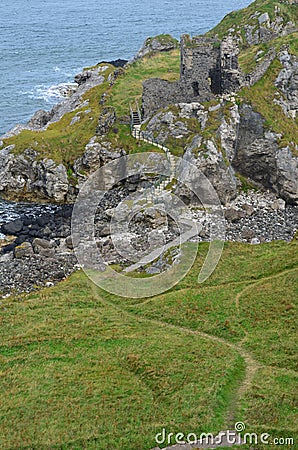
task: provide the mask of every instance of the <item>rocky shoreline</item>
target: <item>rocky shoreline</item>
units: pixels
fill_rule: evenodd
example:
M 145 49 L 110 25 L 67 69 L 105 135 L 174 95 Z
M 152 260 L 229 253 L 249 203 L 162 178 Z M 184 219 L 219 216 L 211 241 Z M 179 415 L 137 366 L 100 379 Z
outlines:
M 26 215 L 2 225 L 0 231 L 7 236 L 2 242 L 0 258 L 0 292 L 3 298 L 13 293 L 28 292 L 52 285 L 64 279 L 80 267 L 73 250 L 71 231 L 71 225 L 72 205 L 64 205 L 54 212 L 47 212 L 36 217 L 32 215 Z M 289 205 L 271 193 L 250 191 L 238 195 L 235 200 L 223 208 L 226 221 L 226 241 L 235 241 L 256 244 L 278 240 L 291 241 L 297 231 L 298 217 L 298 206 Z M 129 192 L 128 188 L 123 186 L 112 191 L 99 208 L 95 218 L 95 232 L 97 245 L 106 262 L 112 263 L 129 264 L 126 260 L 117 253 L 110 235 L 109 224 L 113 210 L 121 200 L 125 198 Z M 160 228 L 168 243 L 175 236 L 176 230 L 169 224 L 160 226 L 162 217 L 151 212 L 148 216 L 143 216 L 141 221 L 136 222 L 131 230 L 134 234 L 134 243 L 137 249 L 145 250 L 144 233 Z M 200 225 L 201 231 L 194 241 L 209 241 L 209 235 L 208 214 L 198 208 L 190 207 L 193 219 Z M 152 263 L 151 268 L 146 268 L 147 272 L 153 274 L 165 270 L 165 264 Z

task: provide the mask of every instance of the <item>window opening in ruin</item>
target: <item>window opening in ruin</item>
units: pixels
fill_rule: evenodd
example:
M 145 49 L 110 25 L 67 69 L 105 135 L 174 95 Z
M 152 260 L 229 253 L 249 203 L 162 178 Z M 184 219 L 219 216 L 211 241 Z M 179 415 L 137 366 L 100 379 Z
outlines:
M 194 96 L 198 96 L 199 94 L 199 84 L 196 80 L 196 82 L 192 82 L 192 84 L 193 92 Z

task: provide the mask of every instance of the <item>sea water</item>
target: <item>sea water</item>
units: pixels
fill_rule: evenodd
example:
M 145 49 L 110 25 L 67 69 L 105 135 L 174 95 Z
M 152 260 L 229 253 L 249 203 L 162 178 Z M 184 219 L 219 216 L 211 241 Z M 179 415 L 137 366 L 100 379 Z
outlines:
M 247 6 L 251 0 L 146 0 L 83 0 L 1 0 L 0 17 L 0 76 L 1 84 L 0 107 L 0 135 L 7 131 L 17 123 L 25 123 L 35 111 L 41 108 L 47 110 L 61 99 L 57 85 L 72 81 L 75 74 L 85 67 L 91 66 L 103 60 L 111 60 L 119 58 L 129 59 L 138 51 L 146 37 L 168 32 L 178 39 L 183 32 L 194 36 L 203 33 L 215 26 L 228 12 Z

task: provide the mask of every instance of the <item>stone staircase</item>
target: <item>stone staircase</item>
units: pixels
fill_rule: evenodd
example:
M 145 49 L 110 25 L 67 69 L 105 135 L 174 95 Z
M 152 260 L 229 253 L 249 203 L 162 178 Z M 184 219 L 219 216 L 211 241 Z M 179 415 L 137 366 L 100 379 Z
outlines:
M 131 118 L 133 126 L 134 127 L 138 129 L 139 128 L 140 130 L 141 123 L 141 119 L 140 115 L 138 111 L 132 111 L 132 116 Z
M 153 203 L 166 189 L 168 185 L 172 182 L 175 177 L 176 165 L 176 159 L 171 153 L 169 149 L 165 146 L 150 138 L 147 133 L 141 130 L 141 113 L 136 102 L 136 109 L 133 109 L 130 105 L 131 127 L 131 133 L 134 138 L 145 142 L 155 146 L 163 150 L 165 154 L 169 164 L 170 174 L 166 178 L 160 177 L 155 186 L 150 191 L 146 196 L 147 200 Z
M 168 164 L 168 169 L 167 174 L 159 176 L 154 185 L 150 189 L 146 189 L 143 193 L 143 197 L 146 201 L 147 205 L 162 203 L 159 199 L 163 198 L 166 203 L 170 196 L 169 186 L 177 177 L 176 173 L 177 169 L 177 159 L 171 153 L 169 149 L 165 146 L 152 139 L 146 132 L 141 130 L 141 115 L 136 103 L 136 109 L 131 109 L 131 133 L 134 138 L 150 144 L 162 150 L 165 154 Z M 141 260 L 124 269 L 124 272 L 128 273 L 136 270 L 145 265 L 149 264 L 158 258 L 168 250 L 174 247 L 179 247 L 183 243 L 198 235 L 197 225 L 188 217 L 184 216 L 185 212 L 184 208 L 181 208 L 181 204 L 178 203 L 174 213 L 179 215 L 179 221 L 181 229 L 180 235 L 172 241 L 162 245 L 158 244 L 150 253 L 144 255 Z

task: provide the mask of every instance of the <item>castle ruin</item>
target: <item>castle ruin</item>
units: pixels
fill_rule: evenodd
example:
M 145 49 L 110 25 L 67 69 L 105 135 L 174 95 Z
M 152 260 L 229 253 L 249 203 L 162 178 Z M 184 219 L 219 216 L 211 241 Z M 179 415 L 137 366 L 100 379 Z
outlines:
M 180 79 L 175 82 L 170 82 L 157 78 L 148 79 L 143 84 L 142 109 L 144 119 L 155 113 L 159 108 L 163 108 L 171 104 L 210 101 L 215 95 L 236 92 L 239 90 L 241 82 L 241 74 L 238 63 L 238 57 L 239 49 L 230 35 L 221 42 L 201 36 L 195 37 L 192 40 L 187 34 L 181 37 L 180 46 L 181 50 Z

